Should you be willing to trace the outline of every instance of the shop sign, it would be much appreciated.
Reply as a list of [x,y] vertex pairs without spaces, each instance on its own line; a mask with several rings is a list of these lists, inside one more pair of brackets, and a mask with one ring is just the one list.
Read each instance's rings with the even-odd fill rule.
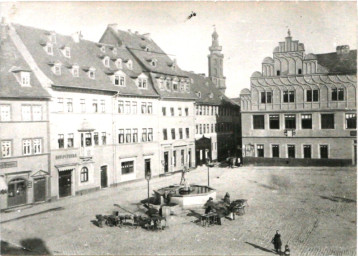
[[10,162],[4,162],[0,163],[0,168],[8,168],[17,167],[17,161],[12,161]]
[[63,159],[76,158],[77,156],[77,154],[68,154],[66,155],[59,155],[55,156],[55,159],[58,160]]

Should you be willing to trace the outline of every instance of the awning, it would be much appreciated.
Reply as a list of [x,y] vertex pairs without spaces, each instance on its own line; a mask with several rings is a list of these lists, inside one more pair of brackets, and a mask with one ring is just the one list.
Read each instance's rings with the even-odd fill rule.
[[8,187],[5,181],[5,178],[2,176],[0,176],[0,194],[4,194],[7,193]]
[[59,172],[70,171],[74,170],[78,164],[76,163],[72,163],[72,164],[56,165],[55,166],[58,170]]

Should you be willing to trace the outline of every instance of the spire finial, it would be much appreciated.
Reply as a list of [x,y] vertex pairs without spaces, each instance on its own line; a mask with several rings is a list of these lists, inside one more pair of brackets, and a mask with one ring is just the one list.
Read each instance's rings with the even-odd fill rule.
[[288,28],[288,33],[287,31],[289,38],[291,35],[290,28],[289,30]]

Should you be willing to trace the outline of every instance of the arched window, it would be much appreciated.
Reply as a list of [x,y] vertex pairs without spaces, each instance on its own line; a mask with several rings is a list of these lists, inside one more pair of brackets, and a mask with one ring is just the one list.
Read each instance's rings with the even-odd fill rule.
[[83,182],[88,182],[88,169],[87,167],[83,167],[81,170],[80,177],[80,181]]

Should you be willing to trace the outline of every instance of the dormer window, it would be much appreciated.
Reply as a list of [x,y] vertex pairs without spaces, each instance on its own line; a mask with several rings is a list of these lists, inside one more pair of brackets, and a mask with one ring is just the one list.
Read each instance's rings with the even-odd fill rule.
[[79,66],[76,65],[72,67],[72,71],[73,77],[79,77]]
[[166,88],[167,90],[171,90],[171,82],[169,78],[166,80]]
[[101,46],[100,50],[104,53],[105,53],[105,46]]
[[180,91],[183,92],[184,92],[185,88],[184,82],[182,80],[180,83]]
[[159,86],[159,89],[162,90],[164,89],[164,83],[163,78],[159,78],[157,81]]
[[147,85],[148,81],[146,76],[142,74],[142,75],[139,76],[137,80],[138,88],[143,89],[147,89]]
[[90,79],[95,79],[95,69],[94,68],[90,68],[88,74]]
[[124,86],[122,87],[126,86],[125,83],[125,76],[123,72],[119,71],[115,73],[113,79],[114,79],[113,81],[114,85],[120,86]]
[[121,59],[117,59],[115,62],[116,67],[120,69],[122,69],[122,60]]
[[201,92],[199,90],[197,93],[198,98],[201,98]]
[[157,63],[157,60],[155,59],[154,58],[151,62],[151,66],[156,67]]
[[177,91],[178,89],[178,83],[177,79],[174,79],[172,84],[173,88],[173,90]]
[[128,60],[127,64],[127,68],[131,70],[133,69],[133,64],[131,60]]
[[30,84],[30,72],[21,72],[20,75],[21,82],[21,86],[26,87],[32,86]]
[[71,52],[70,47],[65,47],[64,50],[64,55],[66,58],[70,58],[71,56]]
[[189,94],[190,90],[190,84],[188,83],[186,83],[186,92],[188,92]]
[[47,53],[47,54],[52,55],[53,55],[53,45],[51,43],[47,43],[45,49]]
[[56,63],[55,65],[54,63],[53,70],[54,74],[57,75],[61,75],[61,64],[60,63]]
[[110,60],[108,56],[106,56],[103,60],[104,66],[109,67],[110,65]]
[[149,52],[149,47],[146,46],[145,49],[146,52]]

